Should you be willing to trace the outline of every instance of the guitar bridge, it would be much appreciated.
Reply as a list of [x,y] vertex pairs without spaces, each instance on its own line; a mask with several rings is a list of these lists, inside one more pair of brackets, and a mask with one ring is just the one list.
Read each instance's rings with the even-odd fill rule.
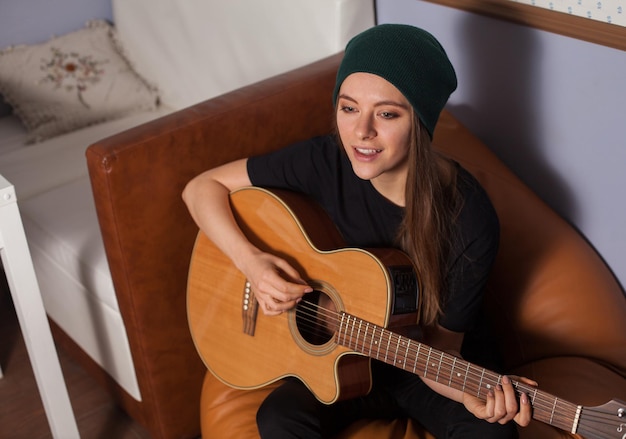
[[242,310],[243,332],[248,335],[254,336],[258,311],[258,303],[255,296],[251,291],[251,284],[246,280],[244,287],[242,298]]

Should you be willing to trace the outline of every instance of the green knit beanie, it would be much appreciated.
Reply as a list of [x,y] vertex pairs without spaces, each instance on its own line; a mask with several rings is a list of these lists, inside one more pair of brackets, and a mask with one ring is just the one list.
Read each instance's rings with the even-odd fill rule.
[[340,86],[350,74],[357,72],[371,73],[380,76],[395,86],[411,104],[424,126],[432,137],[438,118],[450,95],[457,87],[456,73],[443,48],[431,34],[414,26],[397,24],[382,24],[371,28],[355,36],[346,46],[344,57],[338,70],[332,102],[336,104]]

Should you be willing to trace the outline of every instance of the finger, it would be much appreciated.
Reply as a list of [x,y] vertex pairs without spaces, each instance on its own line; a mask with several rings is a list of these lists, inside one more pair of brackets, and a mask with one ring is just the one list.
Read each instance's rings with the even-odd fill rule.
[[298,271],[291,266],[288,262],[283,259],[278,258],[276,262],[276,266],[282,271],[286,278],[290,279],[292,282],[302,286],[307,286],[306,282],[300,275]]
[[508,375],[511,380],[514,381],[528,385],[535,388],[539,386],[537,382],[526,377],[522,377],[514,375]]
[[277,273],[274,273],[270,276],[260,285],[260,290],[264,293],[270,295],[275,301],[280,302],[292,303],[302,298],[303,294],[314,291],[309,285],[291,282],[285,279]]
[[517,395],[514,387],[509,377],[507,376],[503,376],[501,381],[502,385],[501,385],[503,401],[502,400],[504,413],[503,413],[499,422],[503,424],[510,421],[517,415],[519,408],[517,400]]
[[277,302],[273,298],[271,294],[263,291],[264,286],[253,286],[249,281],[246,287],[254,296],[258,305],[262,312],[266,315],[275,315],[279,314],[283,312],[277,304]]
[[489,420],[489,422],[500,422],[507,414],[505,397],[503,389],[501,385],[496,385],[492,391],[494,396],[494,401],[492,415]]
[[274,311],[281,312],[287,311],[295,307],[302,297],[298,296],[297,297],[286,301],[282,301],[274,297],[270,297],[267,302],[270,309]]
[[537,386],[538,388],[538,383],[535,381],[525,377],[521,377],[517,379],[525,384],[526,384],[536,388]]
[[289,304],[289,307],[293,307],[298,300],[301,299],[304,293],[301,291],[305,288],[301,285],[289,283],[285,280],[276,274],[275,275],[267,276],[257,285],[253,286],[253,291],[259,300],[267,302],[268,305],[272,305],[274,302],[279,303],[284,303]]
[[261,309],[265,315],[270,316],[274,316],[282,314],[284,311],[279,304],[276,303],[272,301],[264,301],[262,302],[261,303]]
[[291,293],[284,294],[275,288],[270,288],[272,292],[268,293],[256,293],[257,299],[264,304],[264,309],[273,315],[279,314],[295,307],[301,300],[302,296],[299,292],[291,294]]
[[493,421],[494,415],[496,402],[494,390],[489,390],[486,397],[483,412],[482,418],[491,423],[495,421]]
[[532,409],[529,396],[525,393],[522,393],[520,397],[520,410],[518,414],[514,417],[514,421],[521,426],[527,426],[530,422],[532,418]]
[[266,304],[268,309],[275,311],[283,312],[291,309],[295,307],[302,299],[302,295],[298,294],[291,295],[285,294],[276,291],[270,294],[266,294],[262,295],[263,299],[262,300]]

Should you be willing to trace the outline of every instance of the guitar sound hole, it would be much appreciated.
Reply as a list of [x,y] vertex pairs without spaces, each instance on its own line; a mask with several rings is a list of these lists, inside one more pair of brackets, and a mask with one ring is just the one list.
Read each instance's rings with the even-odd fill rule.
[[316,346],[322,345],[330,341],[334,335],[334,329],[337,325],[336,320],[337,315],[334,304],[330,298],[322,292],[316,290],[306,294],[296,308],[295,318],[297,327],[300,334],[305,341]]

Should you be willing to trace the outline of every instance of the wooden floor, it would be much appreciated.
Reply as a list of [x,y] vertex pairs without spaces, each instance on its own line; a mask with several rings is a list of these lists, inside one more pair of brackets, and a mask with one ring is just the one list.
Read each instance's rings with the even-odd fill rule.
[[[40,439],[52,437],[37,387],[3,272],[0,265],[0,363],[4,376],[0,381],[0,439]],[[59,351],[61,366],[67,383],[69,395],[82,439],[141,439],[150,437],[143,427],[135,423],[113,403],[109,396],[81,369],[63,352]]]

